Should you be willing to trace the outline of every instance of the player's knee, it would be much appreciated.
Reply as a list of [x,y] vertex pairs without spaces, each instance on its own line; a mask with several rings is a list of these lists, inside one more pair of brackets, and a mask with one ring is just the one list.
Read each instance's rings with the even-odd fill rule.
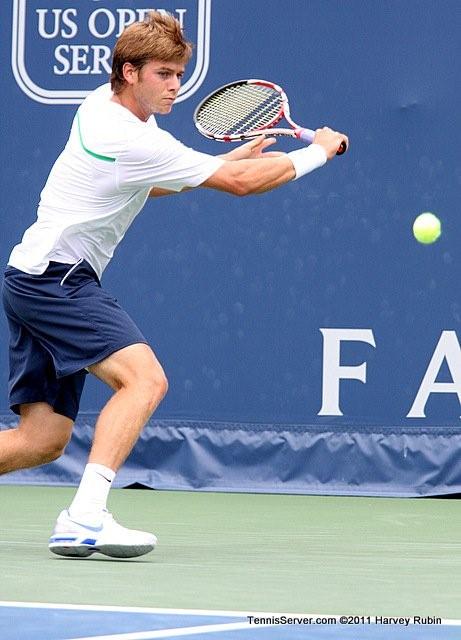
[[144,395],[148,410],[153,411],[164,398],[168,390],[168,381],[163,371],[164,370],[155,370],[148,376],[146,376],[144,386]]
[[51,446],[41,451],[41,464],[49,463],[54,461],[61,457],[64,452],[65,447]]
[[37,441],[30,445],[33,449],[36,458],[39,464],[44,464],[55,461],[63,454],[68,443],[68,437],[59,437],[45,438],[41,440]]
[[21,407],[21,419],[16,432],[23,450],[28,457],[30,466],[35,466],[54,461],[62,455],[71,437],[73,425],[73,421],[54,412],[52,408],[37,404]]
[[168,380],[165,374],[163,372],[162,374],[157,381],[156,385],[157,387],[157,391],[161,400],[162,399],[166,396],[169,386]]
[[131,397],[137,399],[138,409],[149,416],[153,413],[168,391],[168,381],[162,369],[156,367],[150,370],[144,370],[141,375],[131,378],[124,387],[129,391]]
[[112,385],[116,391],[120,390],[124,390],[128,392],[131,398],[136,398],[139,406],[138,408],[147,414],[151,414],[165,396],[168,390],[168,381],[161,365],[154,357],[150,349],[145,348],[138,353],[136,360],[131,360],[128,367],[118,371]]

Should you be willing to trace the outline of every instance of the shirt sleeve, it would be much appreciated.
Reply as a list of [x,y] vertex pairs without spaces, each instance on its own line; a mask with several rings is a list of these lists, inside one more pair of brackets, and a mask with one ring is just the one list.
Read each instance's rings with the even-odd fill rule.
[[164,130],[157,128],[152,128],[152,130],[130,142],[126,149],[118,157],[116,163],[117,184],[120,191],[124,191],[146,187],[157,187],[180,192],[184,187],[195,187],[201,184],[217,171],[224,161],[214,156],[200,152],[186,146]]

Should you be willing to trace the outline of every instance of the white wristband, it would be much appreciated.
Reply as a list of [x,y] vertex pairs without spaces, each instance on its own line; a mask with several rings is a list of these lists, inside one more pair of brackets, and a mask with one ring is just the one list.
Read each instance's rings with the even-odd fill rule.
[[327,157],[325,149],[320,144],[311,144],[310,146],[290,152],[287,154],[293,164],[295,171],[295,176],[293,179],[295,180],[303,176],[324,165],[327,161]]

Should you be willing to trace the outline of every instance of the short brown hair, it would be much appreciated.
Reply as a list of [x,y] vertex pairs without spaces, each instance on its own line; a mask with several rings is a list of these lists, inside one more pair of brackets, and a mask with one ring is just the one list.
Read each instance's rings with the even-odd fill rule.
[[173,15],[166,12],[150,11],[144,21],[135,23],[125,29],[117,41],[113,52],[112,71],[110,80],[113,93],[119,94],[126,82],[123,75],[123,65],[128,62],[138,69],[148,62],[155,59],[164,62],[174,62],[187,63],[192,53],[192,44],[184,38],[179,22]]

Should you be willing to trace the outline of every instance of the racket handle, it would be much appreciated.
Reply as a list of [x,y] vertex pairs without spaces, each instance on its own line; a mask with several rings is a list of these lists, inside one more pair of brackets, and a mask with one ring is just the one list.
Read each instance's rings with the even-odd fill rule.
[[[307,145],[311,144],[313,142],[315,135],[315,131],[308,129],[295,129],[295,136]],[[343,141],[340,146],[335,155],[342,155],[347,149],[346,143]]]
[[315,131],[308,129],[301,128],[295,130],[295,135],[296,137],[307,145],[309,145],[313,142],[315,135]]

